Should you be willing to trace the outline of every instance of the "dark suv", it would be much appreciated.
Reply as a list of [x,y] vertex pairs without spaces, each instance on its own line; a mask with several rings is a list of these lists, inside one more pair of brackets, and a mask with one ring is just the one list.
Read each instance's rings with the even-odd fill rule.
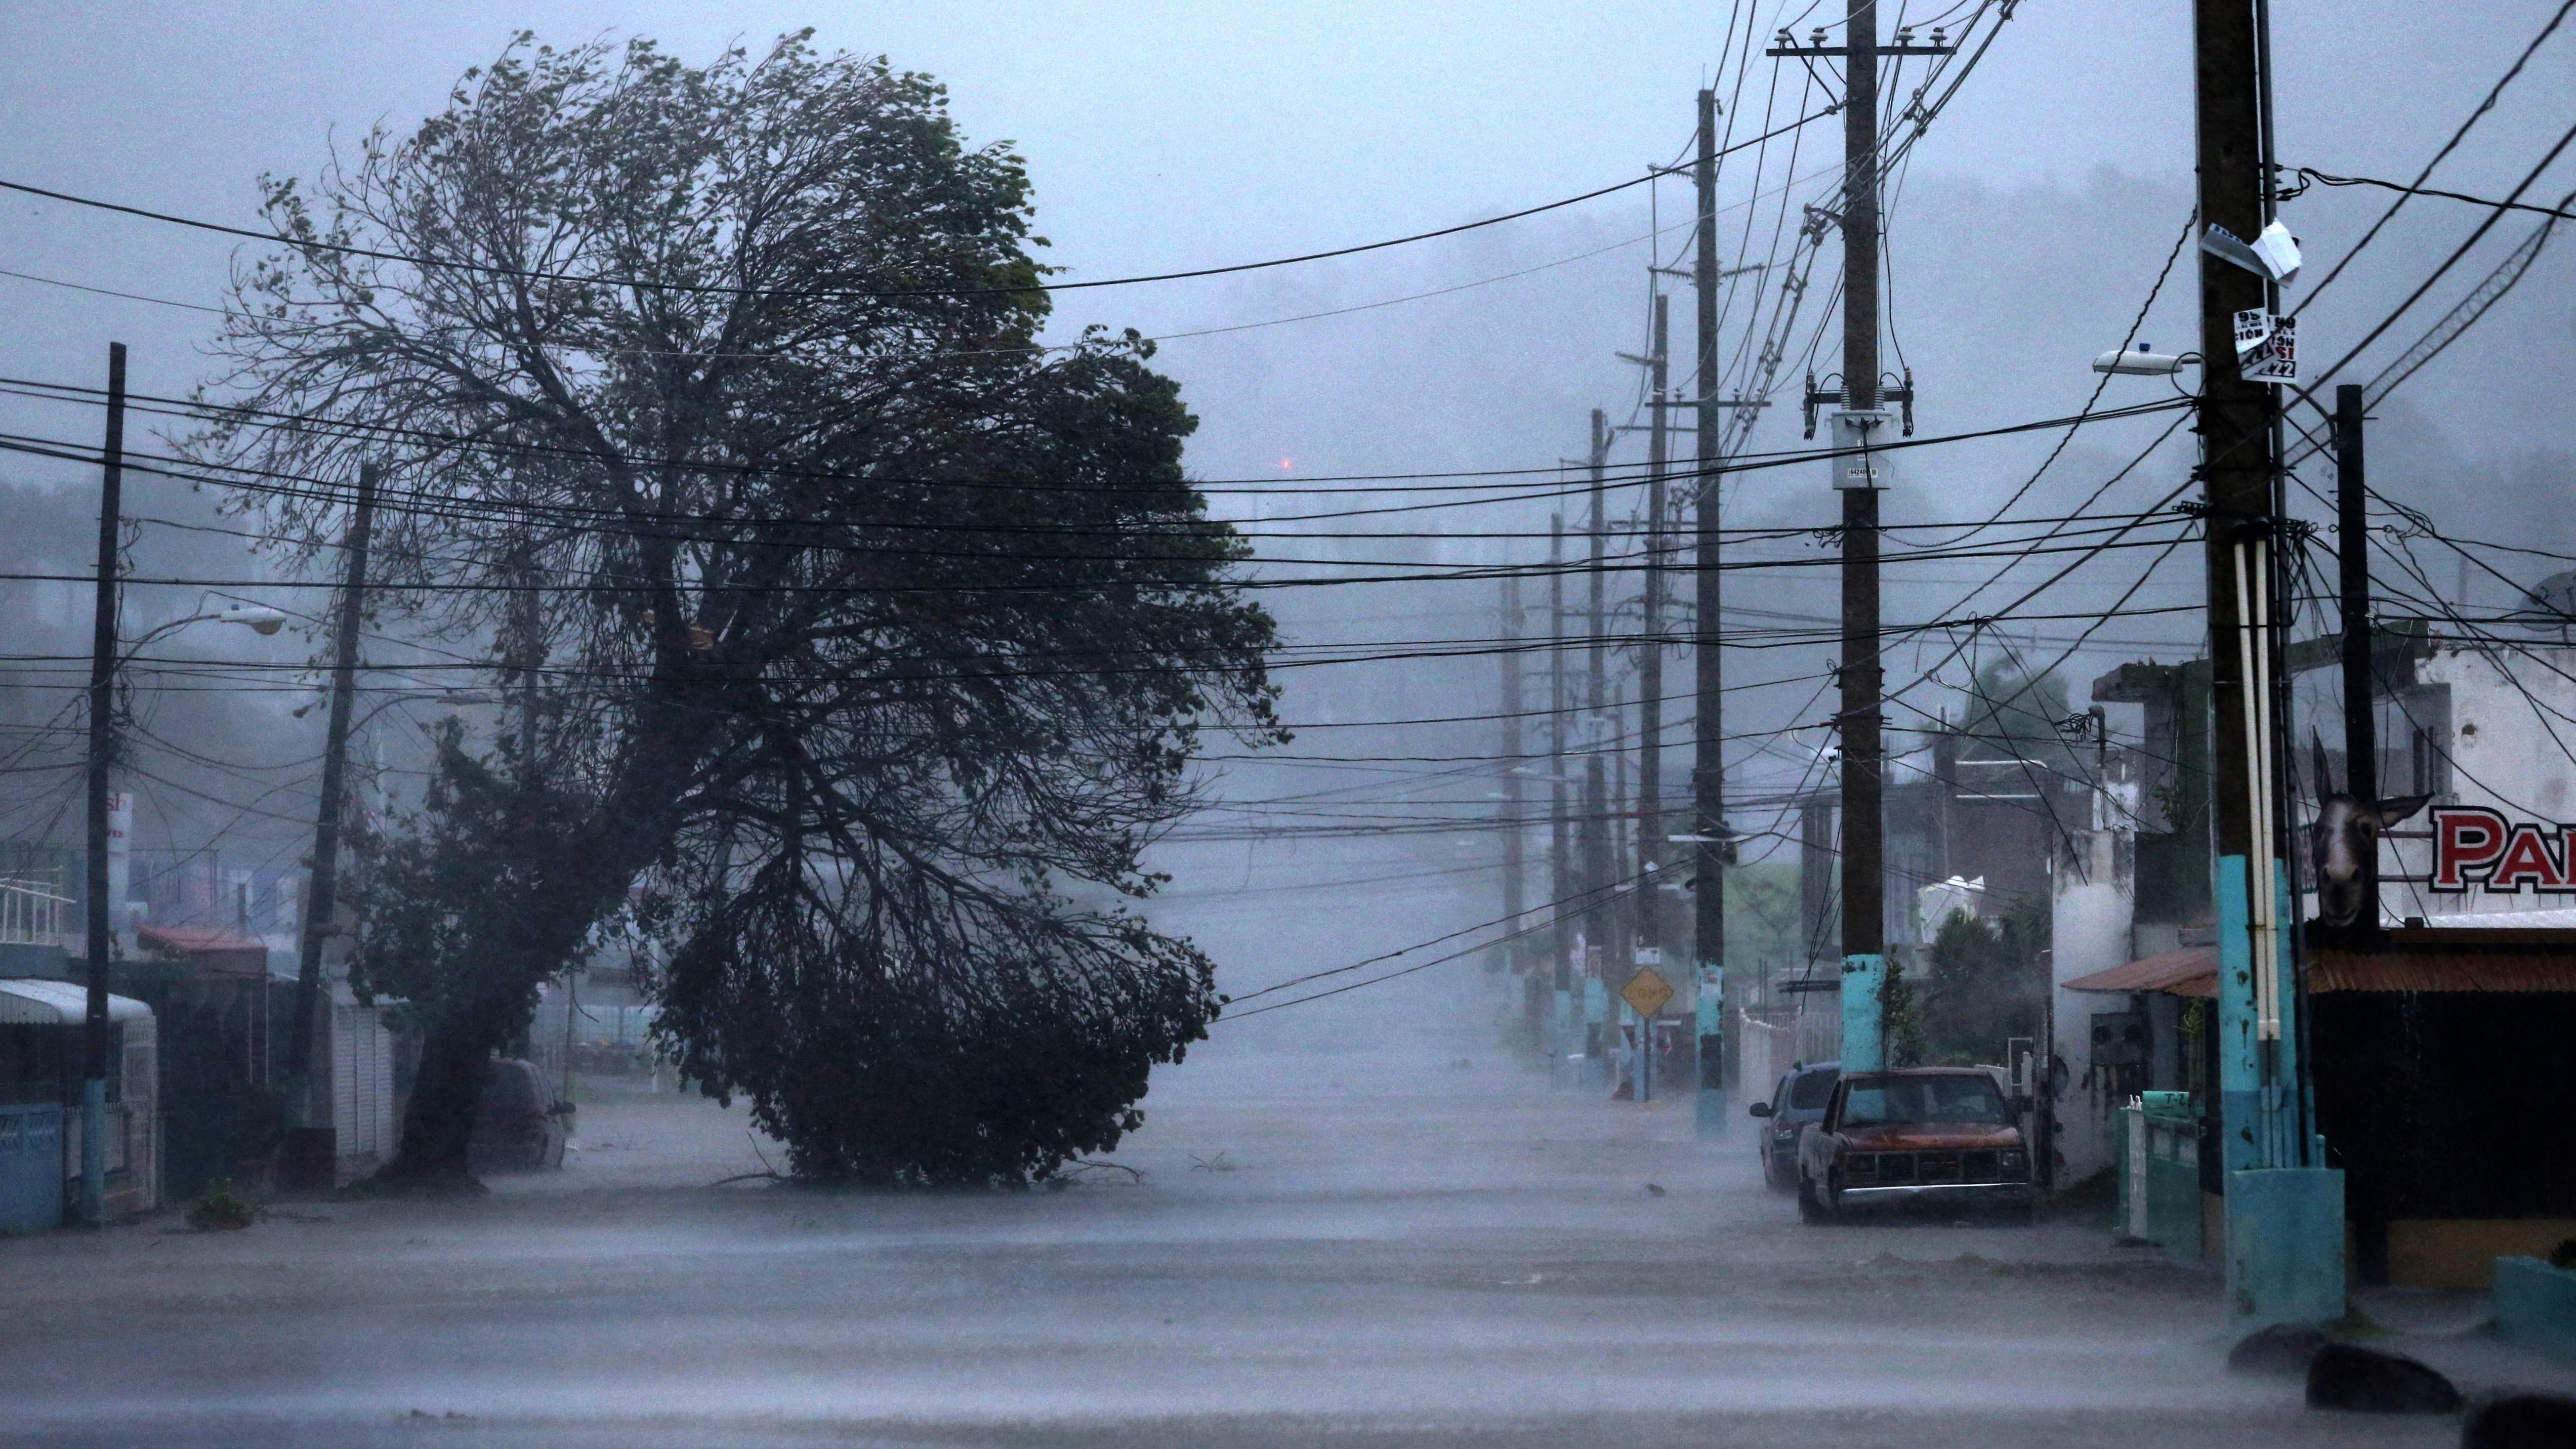
[[1840,1074],[1838,1062],[1796,1063],[1778,1079],[1770,1100],[1750,1103],[1748,1114],[1766,1123],[1758,1132],[1757,1149],[1766,1185],[1779,1192],[1795,1188],[1798,1140],[1805,1125],[1820,1120]]

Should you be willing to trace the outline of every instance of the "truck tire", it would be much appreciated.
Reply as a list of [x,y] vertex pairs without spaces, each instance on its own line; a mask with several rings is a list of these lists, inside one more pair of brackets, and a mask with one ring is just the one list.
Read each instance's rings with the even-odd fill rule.
[[1826,1224],[1832,1220],[1831,1210],[1817,1195],[1811,1183],[1800,1173],[1796,1191],[1800,1221],[1812,1225]]

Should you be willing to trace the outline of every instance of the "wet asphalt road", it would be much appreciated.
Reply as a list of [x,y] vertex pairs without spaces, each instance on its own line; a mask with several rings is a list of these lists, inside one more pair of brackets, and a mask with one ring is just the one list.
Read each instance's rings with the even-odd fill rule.
[[[1633,1106],[1555,1090],[1510,1062],[1207,1054],[1158,1079],[1148,1127],[1116,1159],[1144,1173],[1092,1172],[1073,1190],[1009,1195],[848,1195],[706,1182],[761,1164],[741,1117],[693,1100],[635,1097],[586,1109],[577,1164],[466,1204],[338,1203],[285,1211],[238,1235],[174,1232],[170,1220],[0,1244],[1,1443],[61,1445],[1616,1445],[1980,1445],[2456,1444],[2456,1419],[2388,1421],[2305,1414],[2294,1386],[2229,1380],[2215,1279],[2120,1249],[2080,1223],[2021,1228],[1910,1222],[1809,1229],[1755,1178],[1748,1139],[1694,1141],[1689,1102]],[[2504,1382],[2576,1388],[2576,1374],[2474,1335],[2476,1300],[2374,1299],[2395,1340],[2475,1389]]]

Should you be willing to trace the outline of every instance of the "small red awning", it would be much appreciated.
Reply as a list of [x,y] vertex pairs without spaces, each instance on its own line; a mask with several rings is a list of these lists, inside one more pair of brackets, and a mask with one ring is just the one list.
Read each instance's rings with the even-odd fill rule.
[[145,948],[163,957],[186,959],[208,973],[258,978],[267,975],[267,948],[263,942],[215,928],[146,925],[136,928],[137,941]]

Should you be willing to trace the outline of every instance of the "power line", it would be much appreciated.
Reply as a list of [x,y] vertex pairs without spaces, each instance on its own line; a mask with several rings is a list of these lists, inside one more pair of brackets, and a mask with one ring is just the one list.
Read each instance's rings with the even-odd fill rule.
[[2421,187],[2431,174],[2458,146],[2468,133],[2494,106],[2505,89],[2522,72],[2530,58],[2576,8],[2576,0],[2565,0],[2481,101],[2419,173],[2406,189],[2300,302],[2300,311],[2315,301],[2371,243],[2390,220],[2412,199],[2412,189]]
[[[595,276],[422,256],[309,237],[281,236],[0,179],[0,189],[166,224],[278,245],[310,254],[317,252],[399,263],[424,269],[459,271],[516,279],[698,295],[846,300],[995,296],[1081,290],[1229,275],[1356,255],[1464,233],[1565,208],[1652,182],[1659,173],[1650,169],[1645,175],[1497,216],[1378,241],[1258,261],[1097,280],[951,288],[867,289],[770,288],[664,282],[640,278]],[[1839,107],[1828,107],[1771,133],[1781,134],[1833,114]]]

